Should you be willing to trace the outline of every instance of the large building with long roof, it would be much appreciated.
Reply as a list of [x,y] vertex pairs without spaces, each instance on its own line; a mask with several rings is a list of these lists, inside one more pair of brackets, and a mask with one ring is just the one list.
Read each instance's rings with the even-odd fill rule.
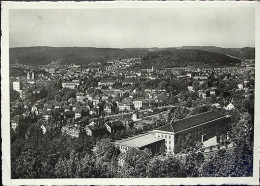
[[122,140],[115,141],[115,146],[120,149],[121,152],[124,152],[131,148],[136,148],[142,150],[148,148],[153,154],[163,149],[167,153],[173,154],[178,153],[177,147],[179,139],[185,139],[186,136],[190,134],[192,141],[197,142],[197,141],[204,142],[213,138],[216,139],[216,144],[222,140],[226,137],[227,130],[230,122],[230,116],[226,116],[216,112],[212,111],[208,111],[200,114],[179,120],[172,122],[157,129],[149,133],[136,136]]
[[229,121],[230,123],[230,116],[226,116],[216,112],[212,111],[208,111],[200,114],[172,122],[155,130],[154,131],[156,137],[161,139],[165,139],[166,151],[168,153],[172,153],[172,154],[176,153],[177,142],[181,137],[184,138],[190,133],[192,141],[196,142],[197,141],[204,142],[215,136],[218,142],[222,140],[222,136],[226,134]]

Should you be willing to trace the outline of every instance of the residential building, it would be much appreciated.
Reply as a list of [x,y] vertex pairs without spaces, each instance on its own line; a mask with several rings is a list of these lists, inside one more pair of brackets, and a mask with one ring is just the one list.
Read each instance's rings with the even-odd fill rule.
[[192,73],[187,73],[186,76],[190,78],[192,77]]
[[206,76],[194,76],[193,79],[198,80],[207,80],[209,78]]
[[99,126],[101,125],[96,126],[88,125],[85,127],[86,135],[88,136],[92,136],[96,137],[100,135],[104,135],[107,131],[106,127],[103,125]]
[[43,108],[43,105],[39,104],[36,104],[31,107],[31,112],[33,112],[38,115],[39,113],[40,115],[40,110],[44,109]]
[[118,97],[116,96],[122,97],[124,94],[125,93],[124,90],[116,89],[102,89],[102,90],[105,94],[110,96],[113,97]]
[[136,78],[137,76],[137,74],[127,74],[126,73],[125,78],[129,79],[132,78]]
[[33,94],[40,94],[41,92],[41,90],[39,89],[33,89]]
[[31,112],[36,112],[38,109],[36,105],[33,105],[31,108]]
[[11,128],[15,131],[18,126],[19,122],[21,118],[21,116],[19,115],[17,115],[13,117],[11,121]]
[[42,116],[44,120],[48,121],[49,120],[51,116],[51,112],[49,111],[45,111],[47,112],[42,113]]
[[226,110],[231,111],[229,110],[234,110],[235,108],[233,104],[231,103],[227,104],[224,108]]
[[133,121],[136,122],[134,121],[139,121],[140,119],[139,118],[139,114],[135,113],[133,113],[132,118]]
[[116,80],[108,79],[104,80],[102,80],[98,82],[98,86],[111,86],[115,84]]
[[75,81],[70,81],[68,82],[62,82],[62,86],[63,88],[74,89],[78,87],[80,83],[81,82]]
[[27,80],[34,80],[35,78],[34,72],[30,71],[28,71],[27,74]]
[[45,111],[51,111],[53,109],[53,105],[46,105],[43,107],[47,110]]
[[113,133],[119,130],[121,130],[125,129],[125,128],[122,122],[118,120],[114,120],[116,121],[109,121],[105,122],[105,127],[106,127],[108,132],[111,133]]
[[99,101],[100,103],[100,98],[99,97],[95,97],[92,101],[94,106],[98,105]]
[[219,103],[215,103],[211,105],[211,106],[215,107],[220,110],[221,109],[222,109],[221,105]]
[[74,111],[75,115],[75,119],[81,118],[82,116],[83,110],[81,109],[75,109]]
[[207,96],[206,92],[202,90],[198,91],[198,93],[199,97],[205,99]]
[[54,68],[49,68],[48,71],[49,73],[54,74],[56,73],[56,69]]
[[18,81],[14,81],[13,84],[13,90],[14,90],[20,93],[22,92],[22,82]]
[[189,92],[195,92],[193,86],[189,86],[187,87]]
[[106,103],[104,106],[104,111],[107,115],[111,115],[112,112],[111,107],[112,109],[112,104],[110,103]]
[[45,134],[47,130],[45,126],[42,124],[41,127],[43,134]]
[[71,111],[72,109],[73,108],[69,105],[65,105],[63,106],[64,112]]
[[238,89],[242,90],[244,88],[243,84],[238,84]]
[[109,98],[109,96],[105,95],[104,94],[101,98],[102,101],[107,101]]
[[120,112],[130,111],[131,109],[130,103],[128,101],[124,101],[122,102],[117,104]]
[[134,107],[134,108],[140,110],[142,107],[142,100],[140,99],[136,99],[133,101]]
[[95,109],[93,108],[89,110],[89,114],[92,115],[98,115],[98,111]]
[[136,82],[132,79],[125,79],[122,81],[122,85],[132,85]]
[[63,114],[65,119],[71,118],[75,117],[75,113],[72,111],[65,111]]
[[63,108],[62,107],[62,103],[54,103],[53,105],[55,109]]
[[210,90],[210,95],[216,95],[216,91],[214,90]]
[[84,102],[85,98],[86,100],[86,95],[85,97],[84,93],[77,93],[76,96],[76,100],[79,102]]

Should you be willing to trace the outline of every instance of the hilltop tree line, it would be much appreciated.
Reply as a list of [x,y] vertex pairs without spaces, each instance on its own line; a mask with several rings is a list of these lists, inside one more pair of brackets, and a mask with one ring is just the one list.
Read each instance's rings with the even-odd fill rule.
[[234,58],[221,54],[217,53],[191,49],[173,49],[171,50],[160,50],[152,52],[147,53],[142,59],[142,63],[136,65],[136,68],[151,68],[151,66],[158,69],[165,68],[186,67],[186,66],[203,67],[201,66],[208,67],[217,67],[234,66],[239,63],[242,62],[238,59]]
[[23,47],[19,48],[10,48],[10,64],[14,64],[16,63],[28,65],[45,65],[49,64],[54,61],[60,61],[58,62],[65,65],[70,63],[85,65],[91,63],[105,62],[109,60],[115,59],[136,58],[141,56],[148,51],[142,50],[129,50],[109,48],[103,48],[81,47]]
[[[231,66],[236,64],[240,62],[239,60],[222,54],[223,52],[218,50],[214,51],[214,50],[205,51],[198,49],[178,49],[174,48],[168,49],[160,49],[150,52],[149,50],[143,49],[129,50],[131,49],[121,49],[81,47],[25,47],[23,48],[10,48],[10,63],[13,64],[17,63],[21,64],[32,65],[46,65],[54,61],[58,61],[62,64],[71,64],[72,60],[73,63],[82,65],[92,63],[105,62],[109,60],[116,59],[134,58],[138,58],[142,57],[142,61],[141,68],[147,68],[153,65],[158,68],[167,67],[197,66],[203,64],[210,66]],[[243,50],[245,56],[253,56],[251,50]],[[231,54],[235,53],[233,50]]]

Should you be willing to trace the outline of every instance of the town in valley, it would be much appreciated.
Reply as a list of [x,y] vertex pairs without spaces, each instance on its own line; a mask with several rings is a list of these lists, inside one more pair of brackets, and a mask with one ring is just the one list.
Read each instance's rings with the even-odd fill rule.
[[[11,168],[12,178],[126,178],[181,177],[228,177],[253,176],[253,152],[255,69],[255,59],[218,53],[214,54],[198,49],[177,48],[173,49],[145,48],[147,49],[136,49],[138,54],[121,56],[112,55],[108,58],[97,59],[84,63],[74,56],[66,58],[66,64],[64,58],[56,58],[48,59],[47,63],[40,63],[36,65],[31,62],[43,58],[40,54],[31,58],[22,58],[24,53],[19,56],[19,50],[10,65],[10,109],[11,153]],[[135,53],[135,49],[121,49]],[[39,47],[34,50],[46,50]],[[201,56],[198,60],[195,56]]]

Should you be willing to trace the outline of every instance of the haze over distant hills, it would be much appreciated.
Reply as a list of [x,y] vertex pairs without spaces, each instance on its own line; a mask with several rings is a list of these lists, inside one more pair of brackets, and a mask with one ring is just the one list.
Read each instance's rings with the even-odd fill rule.
[[196,49],[206,51],[213,52],[217,53],[230,55],[236,57],[244,59],[255,59],[255,48],[250,47],[238,48],[224,48],[213,46],[183,46],[182,49]]
[[235,65],[240,63],[241,61],[240,59],[228,56],[223,54],[205,51],[201,50],[193,49],[183,49],[169,48],[171,49],[166,49],[153,51],[146,54],[142,59],[142,63],[135,66],[136,69],[141,68],[149,68],[152,66],[156,68],[164,68],[185,67],[204,67],[202,68],[218,67],[235,66]]
[[19,62],[19,64],[34,65],[46,65],[52,62],[57,60],[61,61],[61,64],[70,64],[72,63],[81,65],[98,62],[106,62],[107,60],[128,58],[139,57],[143,56],[147,52],[138,50],[136,51],[128,51],[123,49],[111,48],[104,48],[82,47],[22,47],[20,48],[12,48],[9,50],[10,54],[10,63],[13,64]]
[[11,48],[9,49],[10,55],[10,64],[14,64],[16,63],[30,65],[45,65],[49,64],[53,61],[60,61],[61,64],[69,64],[73,63],[82,65],[91,63],[104,62],[115,59],[134,58],[142,57],[142,62],[138,68],[144,68],[152,66],[152,65],[159,68],[161,66],[165,67],[186,66],[199,66],[202,64],[210,66],[233,66],[240,62],[240,60],[234,57],[245,59],[254,59],[255,48],[237,48],[239,49],[231,48],[209,47],[187,46],[176,48],[128,48],[124,49],[114,48],[105,48],[83,47],[44,47],[29,47]]

